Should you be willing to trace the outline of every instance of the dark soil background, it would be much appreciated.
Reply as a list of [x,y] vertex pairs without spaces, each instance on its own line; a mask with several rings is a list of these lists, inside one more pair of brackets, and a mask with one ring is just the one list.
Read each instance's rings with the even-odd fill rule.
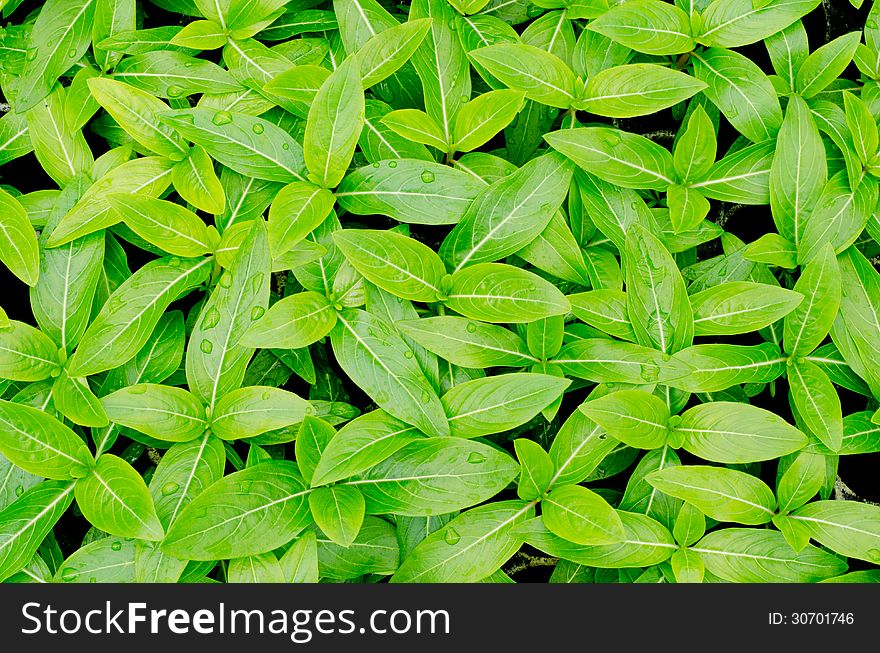
[[[862,29],[870,2],[861,10],[856,10],[845,0],[825,0],[821,6],[804,19],[812,50],[843,34]],[[880,454],[840,457],[839,476],[859,498],[880,503]],[[774,228],[769,206],[738,209],[713,201],[712,215],[725,215],[724,229],[748,243]],[[55,187],[32,153],[0,167],[0,183],[14,187],[23,193]],[[0,303],[11,318],[34,324],[26,286],[0,265]],[[520,554],[507,567],[518,582],[547,582],[552,570],[543,554],[526,546],[522,553],[536,557],[533,562]],[[624,130],[646,134],[674,133],[679,126],[670,109],[648,117],[624,120],[618,123]],[[55,530],[65,556],[78,548],[88,526],[74,510],[68,512]],[[768,389],[750,401],[793,421],[787,399],[788,389],[784,378],[776,381],[774,393]],[[145,11],[143,27],[189,23],[192,18],[171,13],[143,1]],[[127,458],[143,471],[152,465],[144,447],[121,437],[112,451]],[[559,417],[550,426],[540,417],[528,425],[531,437],[547,445],[559,427]],[[736,49],[752,59],[767,73],[773,72],[763,43]],[[413,236],[437,248],[446,232],[445,228],[413,227]],[[366,411],[371,408],[371,400],[354,385],[346,382],[344,390],[348,397],[339,397]],[[838,388],[844,405],[844,414],[865,410],[867,401],[860,395]],[[154,256],[122,241],[128,255],[130,268],[135,271]],[[588,390],[582,389],[567,394],[559,414],[567,417],[584,399]],[[108,149],[105,141],[91,132],[87,126],[83,131],[96,158]],[[738,135],[723,119],[719,142],[719,152],[724,152]],[[27,0],[13,15],[11,22],[18,23],[44,3],[33,0]],[[600,486],[623,492],[629,474],[623,472],[606,479]],[[309,396],[311,388],[295,375],[285,387],[303,396]],[[761,475],[771,486],[775,486],[776,464],[762,464]],[[715,241],[700,248],[700,259],[721,254],[720,244]],[[171,307],[188,311],[200,297],[195,293]],[[395,221],[376,217],[370,221],[373,228],[394,227]],[[313,347],[316,368],[329,358],[321,355],[320,344]],[[519,428],[516,434],[503,434],[492,439],[506,444],[524,430]],[[743,337],[742,344],[755,344],[762,341],[757,335]],[[243,460],[247,455],[247,445],[239,442],[235,448]],[[858,71],[852,65],[844,76],[858,80]],[[504,147],[504,140],[500,137],[486,147]],[[515,498],[515,491],[509,490],[498,498]],[[345,379],[330,355],[328,363]],[[657,141],[669,147],[672,141],[659,136]],[[690,462],[689,454],[679,451],[683,461]],[[863,564],[853,560],[852,569],[864,568]],[[204,55],[216,60],[218,51]],[[515,28],[521,32],[524,24]]]

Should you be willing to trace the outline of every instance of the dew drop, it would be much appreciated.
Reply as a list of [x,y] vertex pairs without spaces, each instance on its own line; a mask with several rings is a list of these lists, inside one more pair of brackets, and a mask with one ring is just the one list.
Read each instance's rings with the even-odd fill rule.
[[475,333],[477,329],[477,327],[475,323],[469,322],[466,327],[466,331],[469,333]]
[[260,272],[251,277],[250,281],[252,290],[256,293],[259,292],[265,277],[264,273]]
[[407,349],[406,351],[405,349],[404,356],[405,358],[409,359],[413,358],[413,353],[411,350]]
[[431,183],[434,181],[435,177],[434,173],[428,170],[426,170],[421,173],[421,180],[425,183]]
[[182,264],[180,258],[176,257],[172,257],[168,262],[171,267],[178,267]]
[[657,368],[651,367],[647,367],[642,370],[640,377],[647,383],[652,383],[656,382],[659,377],[659,372]]
[[252,309],[251,313],[251,317],[252,321],[259,320],[265,313],[265,308],[258,306]]
[[420,397],[421,402],[425,404],[429,402],[431,398],[431,394],[427,391],[423,391]]
[[457,22],[455,18],[453,18],[448,21],[448,26],[450,30],[456,30],[458,25],[457,26]]
[[397,163],[396,161],[390,161],[388,165],[389,165],[390,168],[396,168],[398,164]]
[[19,497],[23,495],[24,491],[24,486],[22,485],[18,485],[15,490],[15,494]]
[[267,391],[262,393],[261,398],[263,401],[267,401],[271,399],[271,395],[272,396],[270,391]]
[[213,124],[219,126],[228,124],[232,122],[232,115],[227,111],[218,111],[214,116],[212,120]]
[[201,351],[206,354],[210,354],[213,349],[213,343],[209,340],[206,339],[201,341],[200,348]]
[[175,85],[170,85],[167,89],[167,95],[171,98],[175,98],[179,97],[184,94],[184,90],[181,86]]
[[220,312],[216,308],[212,308],[207,311],[202,323],[202,329],[210,329],[214,327],[219,323],[220,317]]
[[169,482],[162,486],[161,490],[162,496],[169,496],[175,493],[179,490],[179,484],[175,482]]
[[29,61],[34,61],[37,57],[38,53],[38,49],[34,47],[34,49],[29,50],[26,55],[26,60]]
[[111,545],[111,549],[114,551],[120,551],[122,548],[122,543],[119,541],[114,541]]
[[374,169],[375,167],[376,169],[380,168],[380,164],[379,162],[375,162],[372,164]]
[[309,415],[313,415],[315,412],[314,408],[310,405],[307,405],[305,409],[305,414]]
[[264,131],[264,127],[263,125],[259,123],[255,123],[252,127],[252,131],[256,134],[262,134]]
[[448,528],[445,534],[444,540],[447,544],[451,545],[455,545],[460,541],[461,537],[459,533],[453,528]]
[[136,385],[130,386],[129,390],[130,394],[137,395],[142,395],[146,393],[147,387],[145,384],[138,384]]
[[78,576],[78,572],[74,569],[70,567],[66,567],[62,572],[61,577],[64,582],[73,582],[77,580]]
[[482,453],[476,452],[472,452],[467,459],[468,463],[473,464],[481,464],[485,462],[487,458]]
[[233,281],[233,277],[230,272],[226,272],[220,277],[219,283],[223,288],[227,288],[231,287]]
[[290,146],[288,143],[283,143],[281,146],[283,150],[289,150]]
[[72,58],[76,57],[77,53],[77,50],[73,48],[69,50],[68,55],[71,59]]

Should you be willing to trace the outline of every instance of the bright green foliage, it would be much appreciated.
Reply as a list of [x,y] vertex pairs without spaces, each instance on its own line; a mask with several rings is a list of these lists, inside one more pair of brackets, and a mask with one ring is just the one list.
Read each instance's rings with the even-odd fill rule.
[[510,582],[535,563],[551,582],[845,582],[880,575],[880,508],[843,491],[854,468],[845,457],[880,454],[880,4],[811,0],[53,0],[0,2],[0,167],[0,582]]

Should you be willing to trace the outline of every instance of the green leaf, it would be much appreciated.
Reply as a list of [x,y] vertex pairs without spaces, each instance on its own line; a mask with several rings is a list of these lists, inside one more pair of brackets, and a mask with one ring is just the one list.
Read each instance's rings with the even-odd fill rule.
[[517,487],[517,497],[526,500],[538,499],[551,485],[555,471],[555,466],[549,455],[537,442],[524,438],[519,438],[513,441],[517,458],[520,464],[520,474]]
[[197,257],[208,253],[213,249],[209,229],[195,213],[175,203],[135,194],[109,194],[106,199],[110,205],[122,218],[126,225],[142,238],[170,254],[183,257]]
[[357,62],[352,59],[341,63],[322,85],[312,102],[305,130],[303,150],[310,180],[323,187],[332,189],[341,182],[351,160],[363,126],[364,100]]
[[102,234],[95,234],[71,242],[64,246],[52,249],[44,249],[40,261],[40,277],[30,293],[31,308],[42,332],[52,338],[68,354],[79,342],[88,325],[94,297],[102,274],[105,249],[105,240]]
[[77,175],[88,172],[94,161],[93,155],[81,131],[72,125],[65,108],[67,89],[56,85],[53,91],[26,114],[28,131],[37,160],[48,175],[61,187],[71,182]]
[[568,375],[596,382],[641,384],[645,383],[670,382],[691,373],[690,367],[653,348],[605,338],[587,338],[574,341],[564,347],[551,362],[562,367],[563,371]]
[[566,159],[558,154],[551,153],[530,161],[514,173],[490,185],[473,201],[457,226],[449,233],[439,250],[440,255],[455,274],[468,265],[498,260],[521,249],[541,233],[564,201],[570,185],[572,167]]
[[411,19],[398,26],[390,27],[373,36],[362,45],[355,54],[363,87],[365,89],[375,86],[400,69],[412,56],[424,39],[432,24],[432,19],[428,18]]
[[585,323],[610,335],[629,341],[635,341],[635,335],[627,314],[626,301],[626,295],[622,291],[609,289],[597,289],[590,291],[568,296],[573,314]]
[[605,127],[585,127],[546,133],[544,139],[554,148],[582,168],[613,184],[627,188],[664,190],[672,184],[675,174],[672,156],[668,151],[643,136]]
[[717,140],[716,131],[711,119],[702,106],[698,105],[691,113],[685,130],[678,138],[673,153],[674,166],[679,178],[683,181],[698,181],[705,177],[715,162],[717,150]]
[[851,62],[861,39],[861,32],[851,32],[828,42],[809,55],[799,68],[795,81],[795,89],[801,97],[806,99],[811,98],[822,92],[830,84],[841,75]]
[[683,504],[675,522],[673,533],[677,542],[684,546],[690,546],[703,537],[706,529],[706,523],[704,515],[701,511],[690,504]]
[[182,509],[211,485],[222,478],[226,461],[226,455],[222,441],[205,433],[201,438],[172,445],[164,454],[152,477],[149,487],[159,519],[166,532],[171,524],[175,522]]
[[692,344],[694,332],[693,313],[684,282],[672,257],[660,241],[642,227],[634,227],[627,235],[624,252],[626,265],[627,310],[638,344],[655,347],[663,352],[672,353]]
[[750,261],[791,269],[797,267],[797,251],[791,242],[776,233],[768,233],[748,245],[743,255]]
[[25,210],[16,198],[11,195],[4,189],[0,188],[0,259],[15,276],[30,286],[35,286],[39,278],[40,266],[39,247],[36,234],[33,227],[29,221]]
[[216,111],[206,108],[194,108],[163,113],[161,117],[162,122],[172,127],[184,137],[201,146],[218,162],[245,176],[286,183],[296,180],[305,181],[306,166],[302,147],[283,129],[264,119],[242,113],[234,113],[222,110]]
[[592,76],[587,83],[583,98],[576,103],[577,108],[582,108],[594,114],[616,118],[627,118],[651,114],[672,106],[689,98],[707,88],[706,83],[689,75],[654,64],[639,63],[612,67]]
[[308,182],[292,182],[284,187],[275,195],[270,207],[268,224],[270,249],[275,257],[287,253],[325,220],[333,208],[333,197],[331,193]]
[[835,552],[844,556],[867,561],[876,564],[880,556],[880,518],[880,509],[876,506],[853,501],[814,501],[793,512],[791,518],[807,526],[813,539]]
[[59,367],[58,350],[52,340],[41,331],[23,322],[12,320],[0,332],[0,378],[16,381],[31,382],[40,381],[59,374]]
[[767,284],[743,281],[723,283],[689,296],[694,309],[695,336],[715,335],[730,335],[759,330],[786,316],[798,307],[805,298],[800,293]]
[[469,102],[459,111],[455,121],[452,147],[455,151],[468,152],[483,145],[512,122],[522,107],[524,96],[523,92],[510,90],[495,90],[480,95]]
[[463,218],[471,203],[485,188],[485,184],[468,173],[429,161],[405,158],[371,165],[349,173],[339,186],[335,195],[342,208],[356,215],[385,215],[401,222],[416,224],[456,224]]
[[298,537],[283,556],[279,560],[285,580],[292,583],[317,583],[319,578],[317,545],[315,531],[307,531]]
[[284,583],[283,571],[279,561],[273,553],[265,553],[260,555],[235,558],[230,561],[227,573],[227,583]]
[[430,351],[458,366],[472,368],[484,368],[496,366],[515,367],[538,362],[529,352],[525,344],[519,336],[504,327],[447,315],[395,322],[395,327],[405,335]]
[[428,382],[409,348],[396,331],[382,320],[360,310],[347,309],[337,314],[337,323],[331,332],[331,342],[339,365],[377,404],[393,416],[417,427],[428,435],[448,435],[449,426],[439,398]]
[[593,546],[580,545],[558,537],[548,530],[543,522],[543,518],[531,519],[516,531],[517,536],[522,537],[526,543],[550,555],[592,567],[616,569],[614,568],[647,567],[664,562],[678,548],[668,530],[654,520],[641,514],[622,511],[617,512],[623,526],[624,538],[617,543]]
[[93,428],[99,428],[107,426],[109,422],[99,400],[92,391],[88,384],[86,379],[70,377],[66,370],[62,370],[52,387],[52,399],[56,409],[65,417],[76,424]]
[[187,346],[186,359],[186,376],[191,391],[213,410],[221,397],[241,385],[247,364],[254,351],[239,342],[244,334],[256,320],[264,315],[268,302],[271,262],[266,225],[262,218],[249,223],[248,234],[231,265],[221,276],[219,282],[201,309]]
[[478,65],[510,88],[524,93],[526,98],[545,105],[561,108],[569,108],[577,99],[577,78],[574,73],[560,58],[538,47],[517,43],[499,43],[468,52],[468,56]]
[[803,270],[793,290],[802,294],[805,299],[796,308],[785,316],[783,341],[785,351],[795,357],[805,355],[813,351],[826,337],[837,315],[842,295],[841,272],[832,248],[827,245]]
[[455,437],[433,437],[418,439],[401,448],[379,463],[345,483],[360,489],[366,499],[366,513],[420,516],[446,514],[487,501],[509,484],[519,474],[519,467],[509,454],[483,443]]
[[808,430],[818,437],[828,448],[835,452],[839,450],[842,444],[843,432],[843,420],[840,400],[835,389],[827,375],[816,365],[809,361],[796,360],[788,365],[788,378],[791,395],[797,412]]
[[295,446],[295,457],[301,473],[305,481],[311,484],[314,472],[324,451],[337,432],[332,425],[320,418],[307,415],[303,420],[296,437]]
[[312,491],[309,496],[309,503],[312,515],[319,528],[334,542],[344,547],[349,547],[354,541],[363,523],[365,511],[365,500],[363,494],[355,487],[343,485],[318,488]]
[[85,518],[98,529],[119,537],[128,537],[153,541],[160,540],[165,536],[150,493],[142,477],[125,460],[109,454],[104,454],[84,478],[77,481],[75,488],[77,503]]
[[646,392],[635,390],[622,390],[583,403],[580,408],[589,418],[598,424],[613,437],[633,447],[645,449],[653,449],[662,446],[666,441],[669,425],[669,410],[665,403],[657,397]]
[[684,436],[683,448],[705,460],[723,463],[747,463],[768,460],[800,450],[808,442],[803,433],[773,413],[755,406],[722,401],[708,403],[702,404],[688,410],[681,416],[681,422],[673,429]]
[[197,208],[214,215],[222,214],[225,209],[226,198],[224,189],[220,180],[214,170],[214,162],[203,147],[197,145],[190,149],[187,157],[175,164],[172,174],[172,182],[176,191],[186,201],[192,204]]
[[675,552],[670,560],[671,567],[677,583],[698,583],[703,582],[705,571],[705,566],[700,555],[687,549],[682,549]]
[[232,440],[252,437],[299,423],[309,412],[314,410],[308,402],[295,394],[278,388],[262,386],[250,386],[227,392],[216,404],[211,417],[210,427],[213,434],[225,440]]
[[549,485],[560,485],[568,483],[578,483],[589,477],[602,461],[619,444],[614,438],[609,438],[602,428],[587,418],[581,410],[575,410],[565,421],[552,441],[549,453],[556,470]]
[[806,102],[797,96],[793,96],[788,105],[785,118],[779,133],[770,176],[770,202],[774,220],[780,234],[792,242],[800,250],[800,241],[810,213],[817,204],[827,179],[827,167],[824,145]]
[[729,582],[762,583],[776,583],[780,582],[799,583],[814,582],[838,575],[846,570],[847,565],[837,557],[811,545],[799,552],[795,552],[780,533],[768,530],[737,528],[714,530],[689,549],[699,554],[709,572]]
[[315,468],[311,482],[313,486],[324,485],[348,478],[369,469],[387,458],[411,442],[423,436],[418,430],[392,417],[383,411],[377,410],[363,415],[351,421],[334,434],[326,445]]
[[772,0],[758,4],[751,0],[716,0],[702,13],[702,29],[697,39],[702,43],[725,47],[737,47],[762,40],[782,30],[817,7],[822,0]]
[[443,263],[430,247],[399,233],[377,230],[338,230],[333,235],[333,240],[356,270],[377,286],[399,297],[413,301],[436,302],[440,291],[440,283],[445,273]]
[[169,304],[186,291],[204,282],[209,272],[209,259],[189,259],[165,258],[148,263],[133,275],[116,290],[86,331],[76,351],[67,366],[68,372],[74,377],[84,377],[116,367],[132,358],[147,341],[153,329]]
[[701,465],[686,465],[655,471],[647,477],[648,483],[664,493],[681,499],[696,507],[707,516],[718,521],[755,525],[770,522],[776,507],[776,500],[771,489],[760,480],[746,473],[731,469]]
[[776,93],[770,81],[758,66],[749,59],[734,51],[721,48],[710,48],[695,56],[694,75],[706,83],[705,95],[711,100],[738,131],[756,143],[775,137],[783,122],[782,113]]
[[390,575],[398,568],[400,554],[400,550],[393,526],[383,519],[367,516],[358,535],[349,547],[343,547],[333,542],[323,535],[317,535],[317,553],[320,575],[325,578],[344,580],[358,579],[368,574]]
[[564,485],[556,487],[541,501],[542,517],[547,528],[558,537],[583,545],[599,546],[613,544],[623,541],[626,536],[622,521],[615,510],[599,495],[584,487],[577,485]]
[[440,529],[430,534],[405,558],[392,578],[392,582],[474,582],[486,577],[501,567],[518,550],[520,543],[510,535],[515,528],[533,516],[533,504],[520,501],[505,501],[492,503],[471,510],[457,517]]
[[508,265],[496,263],[479,263],[465,268],[452,275],[446,306],[462,315],[477,320],[496,323],[526,323],[538,319],[567,313],[570,307],[568,301],[556,287],[533,273]]
[[74,485],[69,481],[47,481],[32,487],[0,513],[0,580],[5,580],[22,568],[32,559],[38,548],[72,502]]
[[103,537],[84,546],[76,551],[59,566],[53,582],[78,583],[135,583],[135,563],[136,547],[135,543],[126,539],[121,540],[115,537]]
[[177,161],[183,160],[187,155],[186,145],[182,138],[170,127],[160,122],[159,115],[170,110],[168,105],[147,92],[117,80],[108,78],[92,78],[87,81],[92,96],[135,141],[150,151]]
[[668,381],[671,386],[689,392],[720,392],[736,385],[769,383],[785,374],[787,358],[783,356],[778,346],[772,343],[764,343],[754,346],[726,344],[708,344],[694,345],[675,354],[673,358],[691,369],[688,375]]
[[735,202],[751,205],[767,204],[770,200],[770,195],[768,190],[775,150],[775,143],[769,142],[752,145],[727,155],[715,164],[704,179],[690,185],[708,198],[723,201]]
[[272,305],[264,316],[250,327],[241,337],[240,344],[245,347],[295,349],[308,346],[326,336],[336,324],[336,312],[333,306],[324,296],[314,292],[306,292],[288,296]]
[[309,493],[294,463],[287,461],[270,461],[230,474],[211,485],[184,508],[169,529],[160,548],[170,556],[193,560],[212,560],[256,555],[270,551],[292,540],[307,523],[309,512],[306,496]]
[[14,464],[28,472],[46,478],[57,480],[68,480],[81,477],[94,465],[94,459],[82,439],[66,426],[46,412],[29,406],[0,400],[0,452]]
[[545,374],[523,373],[510,373],[497,376],[480,378],[455,385],[441,399],[449,421],[451,435],[469,438],[482,436],[509,430],[526,423],[559,397],[570,383],[567,379]]
[[589,24],[589,28],[627,47],[642,53],[657,55],[680,54],[692,51],[696,44],[691,31],[691,23],[688,14],[678,7],[658,0],[634,0],[616,6],[603,13]]
[[825,470],[825,461],[823,457],[814,453],[800,452],[777,481],[777,494],[780,514],[785,514],[799,507],[814,497],[820,490],[824,480]]
[[58,78],[81,58],[88,50],[91,40],[91,31],[97,0],[47,0],[33,25],[28,42],[28,52],[20,80],[16,86],[15,108],[20,114],[34,106],[48,94]]
[[81,237],[112,226],[121,220],[120,216],[112,210],[107,198],[112,193],[135,193],[155,197],[161,195],[170,185],[173,164],[170,160],[160,157],[143,157],[129,161],[110,170],[88,188],[73,208],[62,217],[46,241],[46,247],[59,247]]

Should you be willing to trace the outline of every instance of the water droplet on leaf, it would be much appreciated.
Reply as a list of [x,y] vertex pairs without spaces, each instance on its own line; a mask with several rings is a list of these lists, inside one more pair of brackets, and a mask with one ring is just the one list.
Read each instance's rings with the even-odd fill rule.
[[259,123],[255,123],[252,127],[252,131],[256,134],[262,134],[264,131],[264,127],[263,125]]
[[204,339],[200,345],[200,349],[203,353],[208,354],[212,353],[213,348],[213,344],[210,340]]
[[448,528],[445,534],[444,539],[445,542],[450,545],[455,545],[460,541],[461,537],[459,533],[453,528]]
[[212,120],[213,124],[220,126],[228,124],[232,122],[232,115],[227,111],[218,111],[214,116]]
[[179,484],[175,482],[169,482],[164,485],[161,489],[162,496],[169,496],[175,493],[179,490]]
[[482,453],[476,452],[472,452],[467,459],[469,464],[480,464],[485,462],[487,458]]
[[252,309],[251,314],[251,319],[254,321],[259,320],[265,313],[265,308],[258,306]]
[[431,183],[434,181],[435,177],[434,173],[428,170],[424,170],[421,175],[421,180],[425,183]]

